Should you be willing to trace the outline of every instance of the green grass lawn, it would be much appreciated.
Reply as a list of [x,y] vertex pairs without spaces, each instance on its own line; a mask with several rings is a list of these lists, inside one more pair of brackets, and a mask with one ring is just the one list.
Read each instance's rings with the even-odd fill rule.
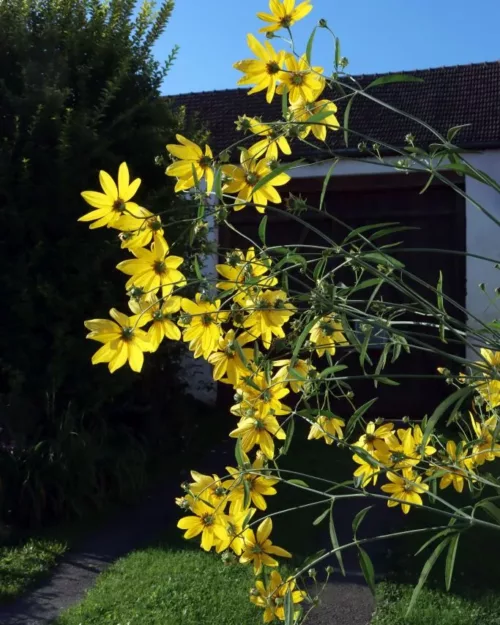
[[470,599],[437,590],[423,589],[414,608],[408,617],[404,617],[413,591],[413,585],[390,583],[382,583],[377,586],[377,609],[371,625],[500,625],[500,594],[486,594],[480,598]]
[[174,550],[167,546],[157,546],[133,553],[117,562],[105,573],[101,575],[82,603],[70,609],[56,621],[55,625],[101,625],[105,623],[139,625],[208,625],[214,623],[218,625],[256,625],[262,623],[262,611],[249,602],[249,591],[253,583],[252,568],[239,565],[224,565],[220,558],[197,549]]
[[8,602],[23,592],[30,586],[37,582],[50,571],[67,548],[65,543],[49,538],[41,538],[39,539],[29,539],[24,543],[17,546],[7,547],[0,547],[0,602]]

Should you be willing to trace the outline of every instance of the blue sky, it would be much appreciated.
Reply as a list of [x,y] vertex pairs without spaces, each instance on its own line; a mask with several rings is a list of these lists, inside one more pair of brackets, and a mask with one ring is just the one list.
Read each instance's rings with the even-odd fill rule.
[[[500,0],[313,0],[314,10],[293,29],[304,50],[310,31],[322,16],[342,41],[342,54],[350,59],[349,71],[354,74],[406,70],[496,60],[500,59],[500,40],[498,34],[500,19]],[[164,84],[164,94],[170,94],[217,89],[234,88],[240,74],[232,68],[232,62],[251,57],[246,44],[246,33],[251,32],[255,34],[262,23],[255,15],[257,11],[268,11],[268,0],[177,0],[175,10],[167,30],[155,50],[158,59],[165,59],[174,43],[181,46],[178,58]],[[327,68],[331,66],[332,58],[331,38],[328,32],[322,30],[317,33],[312,61]]]

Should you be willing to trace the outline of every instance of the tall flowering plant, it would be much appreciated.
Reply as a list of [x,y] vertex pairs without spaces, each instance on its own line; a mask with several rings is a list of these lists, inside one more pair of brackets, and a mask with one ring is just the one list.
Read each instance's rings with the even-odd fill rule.
[[[198,204],[198,214],[189,224],[193,246],[213,228],[231,227],[230,211],[256,210],[261,216],[258,241],[250,240],[247,249],[229,249],[216,267],[217,279],[204,274],[201,254],[195,252],[188,261],[172,252],[168,241],[168,218],[151,213],[136,201],[140,179],[131,180],[126,163],[121,164],[116,181],[103,170],[99,176],[102,191],[84,191],[82,197],[93,209],[79,219],[94,228],[114,228],[128,257],[116,267],[127,276],[128,314],[111,309],[110,318],[85,321],[89,338],[101,344],[92,359],[93,364],[106,363],[111,373],[126,365],[140,373],[145,358],[167,340],[184,341],[194,358],[204,358],[212,367],[214,380],[233,387],[235,423],[229,434],[235,441],[235,466],[225,468],[225,475],[204,475],[194,471],[177,503],[184,513],[178,524],[186,539],[200,540],[201,548],[253,568],[256,580],[249,599],[263,611],[264,622],[299,623],[315,603],[302,579],[310,567],[335,554],[342,568],[342,549],[356,548],[368,583],[373,587],[373,567],[355,528],[352,542],[341,546],[332,538],[332,549],[288,576],[278,568],[292,553],[274,542],[272,517],[267,512],[268,498],[276,496],[283,482],[320,497],[312,504],[326,507],[317,522],[331,515],[335,499],[377,497],[406,515],[417,506],[435,509],[443,524],[399,533],[434,532],[431,566],[443,550],[447,549],[446,584],[450,585],[459,537],[471,526],[500,529],[499,482],[491,473],[490,464],[500,456],[500,396],[498,327],[476,320],[477,330],[448,313],[452,300],[443,293],[442,284],[428,286],[433,299],[424,297],[412,287],[411,273],[378,242],[397,226],[352,229],[342,241],[333,240],[302,217],[304,210],[335,220],[322,206],[311,207],[304,198],[284,195],[294,169],[304,162],[278,160],[290,156],[302,141],[327,153],[332,166],[323,184],[323,197],[339,155],[328,146],[328,136],[339,131],[349,140],[349,114],[354,97],[367,97],[383,106],[370,92],[371,85],[363,89],[346,71],[348,61],[340,55],[340,42],[324,19],[314,28],[303,55],[296,51],[292,27],[312,11],[311,1],[270,0],[268,12],[258,13],[265,39],[249,33],[247,41],[252,56],[234,64],[251,95],[265,93],[265,100],[282,99],[282,118],[270,123],[242,114],[236,122],[243,139],[218,155],[181,135],[166,149],[173,159],[165,174],[176,179],[176,190]],[[403,418],[399,424],[367,416],[376,399],[356,405],[356,376],[350,377],[345,356],[357,352],[364,376],[378,385],[398,382],[383,375],[386,364],[420,349],[440,354],[444,364],[438,375],[455,390],[429,417],[415,423]],[[352,457],[352,481],[341,485],[330,476],[304,476],[314,487],[278,466],[287,453],[298,419],[308,423],[310,445],[325,444]],[[434,130],[435,142],[427,153],[408,135],[405,148],[390,147],[400,154],[397,169],[425,171],[464,193],[443,175],[443,168],[465,173],[499,190],[498,185],[462,159],[452,141],[459,129],[451,129],[446,139]],[[285,197],[289,218],[318,233],[324,245],[266,245],[267,211],[280,211]],[[310,61],[318,28],[333,36],[334,70],[331,76]],[[372,337],[383,331],[387,339],[377,363],[366,353]],[[471,492],[474,501],[458,508],[445,497],[450,490]],[[468,360],[445,351],[448,340],[465,344],[474,356]],[[382,285],[405,293],[406,305],[392,303],[380,295]],[[384,164],[380,145],[363,141],[358,147]],[[448,410],[456,426],[453,434],[435,427]],[[348,419],[338,414],[339,400],[345,400],[352,409]],[[336,280],[340,268],[352,276],[349,285]],[[432,334],[417,333],[422,322]]]

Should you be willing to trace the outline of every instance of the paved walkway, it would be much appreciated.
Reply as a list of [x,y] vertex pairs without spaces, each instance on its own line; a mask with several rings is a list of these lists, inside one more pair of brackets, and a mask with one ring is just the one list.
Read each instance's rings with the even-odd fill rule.
[[[126,514],[121,513],[101,530],[91,536],[75,550],[68,553],[50,578],[28,594],[11,604],[0,607],[0,625],[49,625],[65,610],[83,599],[87,590],[92,587],[98,575],[117,559],[136,549],[144,547],[156,541],[161,536],[176,510],[173,500],[179,493],[177,479],[175,484],[160,489],[149,496],[139,504],[129,509]],[[359,576],[346,579],[335,579],[329,583],[321,599],[320,607],[314,610],[307,622],[311,625],[369,625],[373,609],[373,598]],[[217,463],[224,467],[227,462],[221,460],[219,451],[217,455]]]

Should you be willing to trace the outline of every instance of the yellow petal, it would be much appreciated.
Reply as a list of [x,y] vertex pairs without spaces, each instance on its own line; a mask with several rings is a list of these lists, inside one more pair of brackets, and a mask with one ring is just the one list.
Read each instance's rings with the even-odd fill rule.
[[118,199],[118,190],[116,185],[114,181],[110,175],[102,169],[99,173],[99,178],[101,186],[105,194],[114,201]]

